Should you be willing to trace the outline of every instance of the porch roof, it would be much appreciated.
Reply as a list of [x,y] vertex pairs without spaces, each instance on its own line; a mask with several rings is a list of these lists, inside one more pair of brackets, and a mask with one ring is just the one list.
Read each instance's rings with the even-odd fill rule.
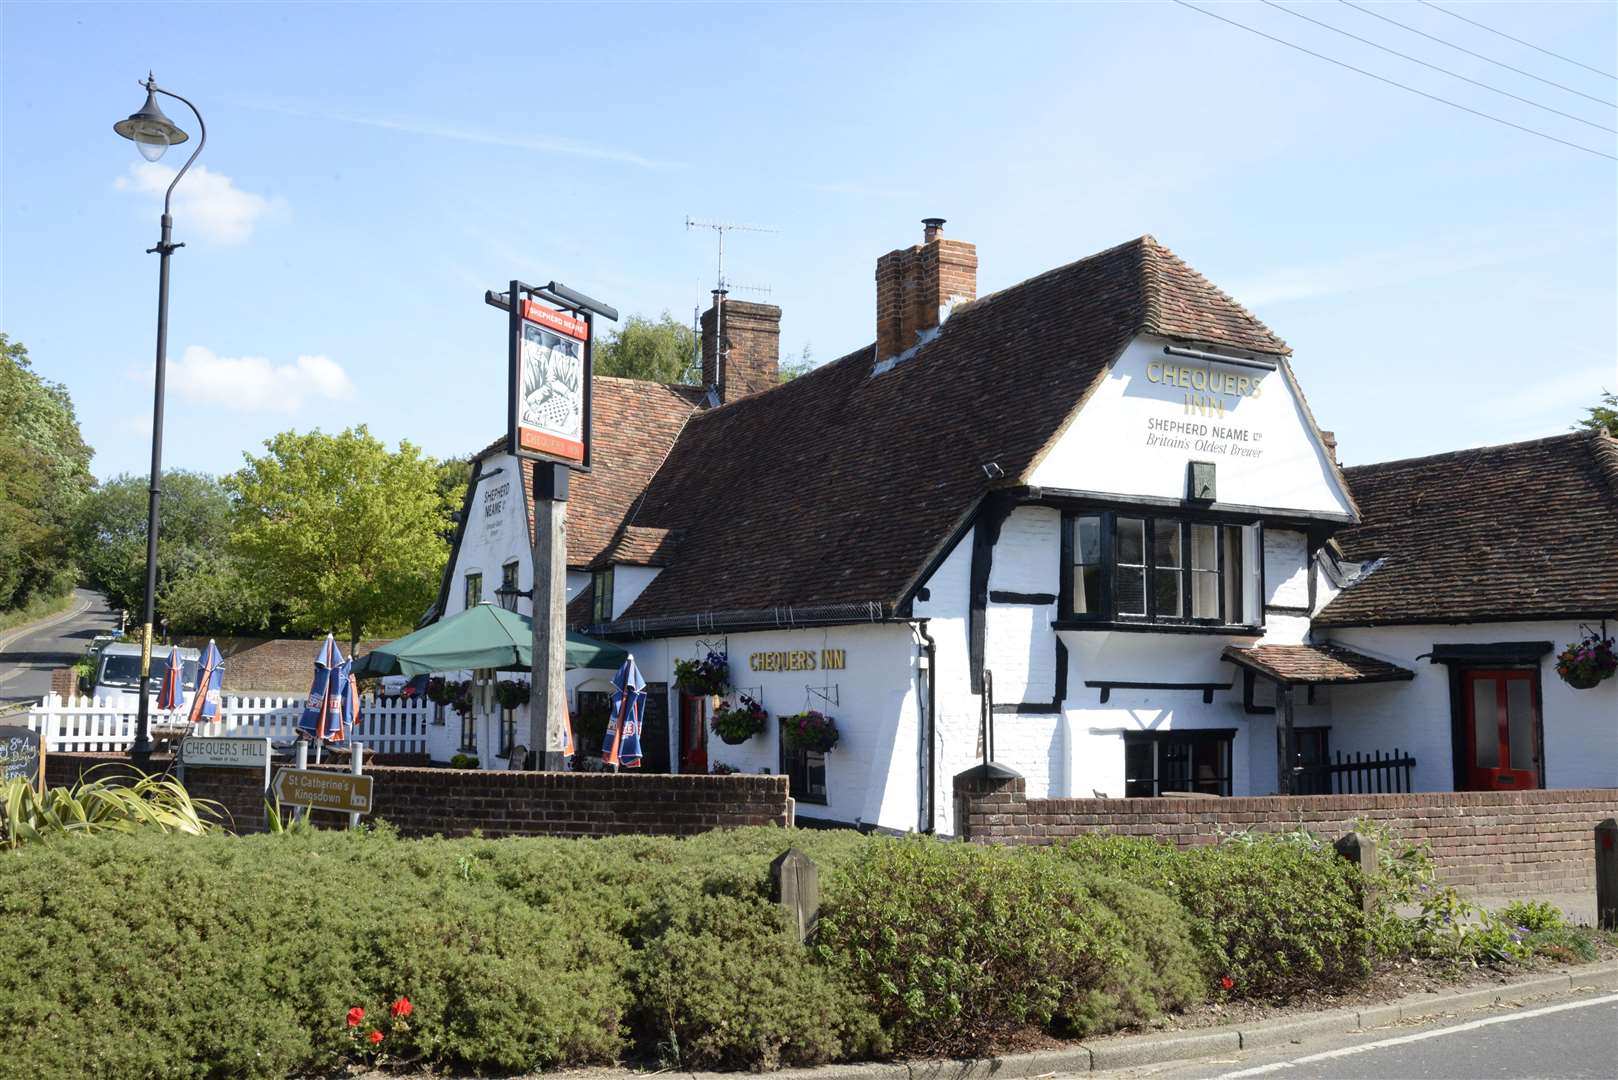
[[1317,685],[1407,681],[1414,678],[1414,672],[1404,667],[1357,652],[1332,642],[1322,644],[1266,645],[1251,647],[1228,646],[1222,658],[1283,685]]

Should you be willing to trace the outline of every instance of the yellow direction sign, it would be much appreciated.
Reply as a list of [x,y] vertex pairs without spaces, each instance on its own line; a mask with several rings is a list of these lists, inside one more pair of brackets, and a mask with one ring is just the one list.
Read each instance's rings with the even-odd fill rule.
[[274,795],[280,803],[314,809],[352,813],[369,814],[372,809],[373,780],[372,776],[285,768],[276,774],[273,786]]

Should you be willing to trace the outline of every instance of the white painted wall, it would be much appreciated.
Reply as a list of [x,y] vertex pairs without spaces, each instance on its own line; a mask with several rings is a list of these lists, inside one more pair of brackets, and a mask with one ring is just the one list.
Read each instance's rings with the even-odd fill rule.
[[613,619],[619,618],[639,597],[660,572],[660,568],[623,565],[615,565],[613,569]]
[[945,834],[953,833],[953,777],[979,760],[980,700],[970,689],[969,648],[970,567],[975,530],[969,529],[926,582],[927,599],[917,598],[912,607],[915,617],[928,619],[928,631],[936,643],[934,747],[937,791],[934,801],[934,829]]
[[[1187,460],[1214,461],[1216,468],[1219,502],[1315,512],[1350,513],[1350,504],[1331,473],[1328,454],[1310,430],[1303,408],[1282,373],[1214,364],[1163,354],[1164,340],[1142,336],[1130,344],[1071,425],[1029,475],[1028,482],[1037,486],[1180,499],[1186,495]],[[1164,366],[1199,370],[1204,387],[1210,371],[1223,386],[1227,374],[1247,392],[1215,395],[1225,408],[1223,417],[1186,412],[1185,394],[1208,392],[1162,382]],[[1152,422],[1196,425],[1191,433],[1152,427]]]
[[1307,537],[1301,532],[1266,527],[1263,538],[1265,602],[1267,606],[1308,608],[1308,572]]
[[1331,749],[1345,752],[1401,749],[1410,751],[1417,759],[1413,785],[1420,791],[1453,790],[1453,763],[1449,667],[1416,659],[1437,644],[1474,644],[1552,640],[1555,648],[1540,663],[1543,709],[1545,777],[1548,788],[1618,787],[1618,679],[1609,679],[1592,690],[1578,691],[1565,684],[1555,672],[1554,653],[1583,635],[1574,621],[1333,629],[1328,636],[1352,648],[1393,661],[1417,672],[1414,682],[1331,688]]

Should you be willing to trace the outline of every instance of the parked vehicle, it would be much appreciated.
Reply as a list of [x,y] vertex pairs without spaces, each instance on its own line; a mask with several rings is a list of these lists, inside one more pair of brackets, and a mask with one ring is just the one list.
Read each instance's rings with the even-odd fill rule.
[[[113,643],[102,649],[96,671],[93,695],[119,709],[135,710],[138,706],[141,645],[132,643]],[[168,668],[169,649],[154,647],[150,662],[149,699],[153,703]],[[195,691],[201,652],[197,649],[183,648],[179,652],[183,664],[182,685],[188,695]]]

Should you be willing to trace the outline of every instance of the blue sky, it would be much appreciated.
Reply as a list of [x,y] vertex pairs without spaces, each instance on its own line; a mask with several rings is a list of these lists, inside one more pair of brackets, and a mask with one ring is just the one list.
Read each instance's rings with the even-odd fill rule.
[[[70,387],[101,477],[146,467],[151,389],[160,173],[145,169],[110,124],[139,106],[145,71],[199,104],[209,125],[208,147],[177,193],[172,299],[166,464],[225,473],[275,431],[358,423],[443,456],[481,448],[504,427],[503,316],[482,304],[482,290],[513,278],[562,281],[634,313],[689,315],[715,278],[713,234],[685,231],[685,216],[775,225],[776,235],[734,234],[727,244],[729,278],[768,286],[783,309],[783,351],[829,360],[872,341],[876,256],[919,240],[922,216],[948,217],[947,234],[978,244],[982,294],[1148,231],[1256,312],[1295,348],[1295,367],[1321,425],[1338,430],[1344,461],[1358,463],[1561,432],[1618,379],[1615,343],[1618,165],[1394,89],[1170,3],[1039,5],[95,5],[7,3],[2,11],[0,328],[28,345],[40,371]],[[1480,110],[1613,155],[1613,135],[1418,67],[1259,3],[1218,4],[1223,16]],[[1615,4],[1449,4],[1471,18],[1609,72],[1618,69]],[[1610,128],[1618,110],[1485,63],[1337,3],[1291,4],[1296,11]],[[1417,4],[1366,4],[1374,11],[1611,103],[1618,84]],[[164,103],[181,127],[196,127],[183,105]]]

